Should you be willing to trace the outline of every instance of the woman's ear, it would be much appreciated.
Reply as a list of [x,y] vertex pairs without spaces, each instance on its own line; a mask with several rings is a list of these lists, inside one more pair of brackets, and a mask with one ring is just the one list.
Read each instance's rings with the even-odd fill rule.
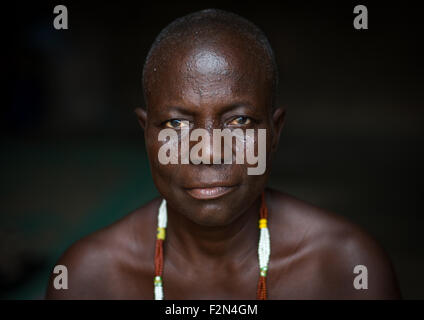
[[274,130],[274,134],[272,140],[271,151],[275,151],[277,149],[280,136],[283,127],[285,122],[285,117],[286,113],[285,108],[281,107],[277,107],[273,112],[272,119]]
[[147,117],[147,111],[144,109],[140,107],[139,107],[134,110],[138,119],[138,121],[140,125],[143,129],[143,131],[146,127]]

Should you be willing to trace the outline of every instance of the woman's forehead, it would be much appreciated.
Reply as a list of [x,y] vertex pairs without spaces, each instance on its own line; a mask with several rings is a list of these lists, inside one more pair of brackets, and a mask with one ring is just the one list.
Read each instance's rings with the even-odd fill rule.
[[200,75],[208,75],[212,74],[221,75],[225,75],[231,72],[232,66],[232,61],[224,54],[218,50],[214,50],[214,48],[203,48],[190,56],[187,62],[187,69],[191,69]]
[[268,84],[266,71],[247,54],[239,51],[237,47],[228,46],[204,46],[180,51],[174,54],[174,59],[159,60],[163,63],[154,67],[154,86],[149,89],[149,101],[156,104],[163,104],[164,100],[173,101],[181,99],[190,103],[199,104],[203,101],[226,100],[254,100],[261,99],[264,92],[269,93],[267,89]]

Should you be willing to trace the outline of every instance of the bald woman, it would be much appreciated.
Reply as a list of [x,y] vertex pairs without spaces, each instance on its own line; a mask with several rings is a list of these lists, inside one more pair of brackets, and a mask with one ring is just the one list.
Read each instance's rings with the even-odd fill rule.
[[[68,267],[68,290],[56,290],[53,285],[53,274],[45,296],[50,299],[337,299],[398,299],[400,294],[390,261],[378,244],[360,228],[340,217],[284,193],[266,188],[273,155],[277,147],[285,116],[284,109],[276,105],[278,74],[273,51],[265,35],[253,24],[240,16],[220,10],[205,10],[179,18],[161,31],[150,50],[143,68],[143,87],[146,106],[135,111],[143,130],[153,178],[161,197],[146,204],[117,222],[78,241],[65,252],[58,263]],[[249,163],[221,163],[194,161],[163,164],[158,159],[159,150],[166,142],[158,138],[163,129],[175,130],[179,142],[184,128],[191,130],[202,128],[211,134],[215,129],[266,130],[266,154],[259,155],[267,160],[264,174],[248,175]],[[369,280],[367,286],[358,288],[354,283],[356,266],[365,266]],[[251,143],[258,148],[256,135]],[[244,149],[249,142],[245,139]]]

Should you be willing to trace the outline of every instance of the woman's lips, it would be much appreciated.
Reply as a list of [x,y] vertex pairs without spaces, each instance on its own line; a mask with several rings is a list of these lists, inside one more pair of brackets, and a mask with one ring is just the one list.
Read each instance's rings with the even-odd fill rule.
[[194,188],[186,189],[187,193],[196,199],[202,200],[215,199],[220,197],[232,191],[235,187],[236,186],[232,186],[230,187],[212,187],[198,188]]

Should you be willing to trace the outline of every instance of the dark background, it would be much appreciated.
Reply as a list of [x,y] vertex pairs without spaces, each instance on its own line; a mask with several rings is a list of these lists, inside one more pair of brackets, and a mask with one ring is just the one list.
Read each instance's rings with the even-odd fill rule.
[[[133,112],[134,107],[142,105],[141,72],[145,55],[158,32],[175,18],[194,11],[211,7],[227,9],[246,17],[263,29],[268,36],[276,54],[281,76],[280,102],[287,107],[287,119],[273,169],[270,185],[344,216],[363,227],[380,242],[392,258],[404,298],[424,298],[423,208],[420,189],[423,176],[423,51],[420,46],[423,39],[422,17],[419,8],[408,2],[376,4],[366,1],[337,4],[323,1],[299,4],[287,1],[268,3],[263,1],[232,3],[227,2],[175,3],[134,1],[41,3],[33,1],[2,7],[3,77],[6,83],[2,106],[2,131],[0,233],[0,297],[10,299],[30,299],[43,297],[48,275],[63,250],[79,238],[116,220],[154,197],[157,193],[152,182],[144,148],[143,136]],[[369,13],[369,29],[360,31],[353,29],[353,7],[359,4],[367,5]],[[69,30],[54,30],[53,7],[65,3],[69,14]]]

